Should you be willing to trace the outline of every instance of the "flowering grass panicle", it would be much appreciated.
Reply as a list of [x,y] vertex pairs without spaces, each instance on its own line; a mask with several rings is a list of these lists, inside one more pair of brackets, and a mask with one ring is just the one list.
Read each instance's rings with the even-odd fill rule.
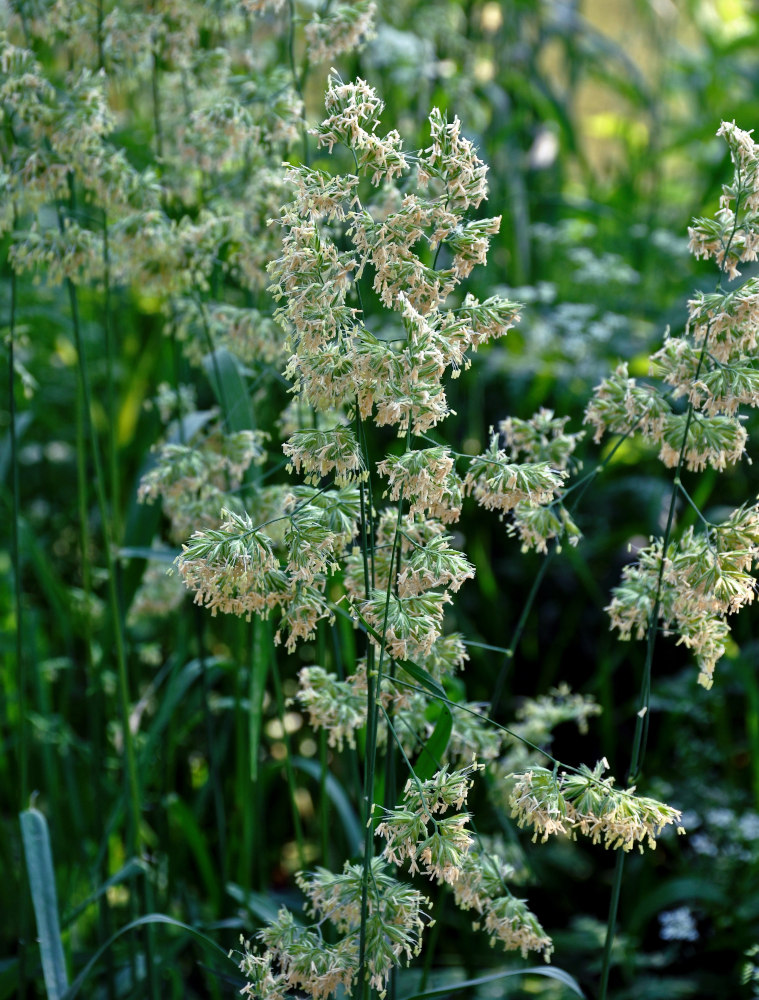
[[[307,911],[319,921],[310,928],[297,923],[289,910],[281,908],[277,917],[259,932],[258,937],[267,950],[258,955],[246,941],[239,968],[248,976],[247,995],[268,997],[272,1000],[284,993],[299,989],[316,1000],[335,995],[340,986],[350,993],[357,980],[359,945],[362,921],[363,866],[346,863],[341,873],[335,874],[324,868],[298,875],[295,880],[308,899]],[[379,858],[371,860],[371,874],[364,931],[367,942],[369,985],[384,995],[391,971],[403,962],[408,963],[421,950],[421,936],[428,918],[424,908],[430,901],[416,890],[390,876]],[[325,920],[330,922],[340,936],[336,943],[328,944],[322,936],[321,925]]]
[[422,782],[412,778],[407,781],[401,806],[384,810],[382,820],[376,829],[376,834],[387,841],[384,856],[398,866],[409,859],[411,872],[422,872],[430,877],[452,884],[458,879],[463,858],[474,841],[472,835],[466,828],[470,818],[467,812],[458,812],[451,816],[438,816],[454,806],[459,811],[465,803],[471,783],[471,774],[482,766],[473,761],[469,766],[450,772],[445,766],[429,780]]
[[[640,435],[659,448],[659,457],[665,466],[677,469],[676,489],[692,504],[679,478],[681,468],[697,472],[709,467],[721,472],[745,456],[748,437],[740,408],[759,405],[759,376],[755,367],[757,283],[753,277],[727,292],[719,285],[714,293],[699,292],[689,303],[689,319],[683,337],[669,337],[651,359],[651,372],[661,383],[642,384],[629,377],[624,365],[598,386],[586,411],[585,421],[595,427],[597,441],[605,432]],[[699,670],[699,684],[711,688],[715,666],[725,651],[730,629],[725,618],[753,601],[757,582],[751,573],[755,560],[751,508],[738,508],[720,525],[711,524],[701,515],[702,532],[688,529],[675,541],[654,540],[639,551],[636,562],[626,567],[608,609],[613,627],[618,628],[622,639],[643,638],[659,621],[694,653]],[[713,258],[720,269],[720,278],[739,279],[738,263],[755,260],[759,239],[759,174],[759,149],[748,134],[731,123],[723,123],[718,133],[728,145],[734,169],[733,181],[724,185],[720,208],[714,220],[698,219],[690,230],[691,250],[699,257]],[[688,409],[679,412],[672,404],[679,397],[686,397]],[[735,535],[729,527],[734,521],[746,526],[746,533]]]
[[534,506],[551,503],[561,490],[566,473],[553,468],[548,462],[516,463],[499,445],[499,434],[492,434],[487,450],[471,460],[465,482],[466,489],[485,509],[496,510],[503,514],[510,512],[518,503],[525,501]]
[[457,906],[464,911],[474,911],[473,929],[477,930],[482,926],[489,936],[491,946],[499,944],[507,951],[519,951],[525,959],[530,951],[542,954],[546,962],[550,961],[553,945],[551,940],[524,901],[513,896],[506,882],[515,875],[512,866],[505,863],[499,855],[478,847],[472,849],[462,858],[459,875],[452,887],[454,900]]
[[625,790],[615,789],[613,777],[601,777],[608,766],[603,759],[592,771],[585,764],[572,773],[565,770],[555,772],[536,767],[515,776],[515,782],[510,798],[511,810],[520,827],[529,826],[534,829],[534,842],[540,836],[543,843],[552,835],[559,834],[574,838],[578,831],[596,843],[603,841],[605,847],[630,852],[636,845],[642,854],[645,843],[651,849],[656,848],[656,838],[666,826],[675,824],[679,833],[685,833],[680,825],[681,811],[655,799],[637,796],[634,787]]
[[377,8],[374,0],[351,0],[353,2],[336,5],[323,13],[316,12],[306,25],[304,30],[307,46],[307,55],[312,63],[329,63],[342,53],[359,51],[367,41],[374,37]]
[[164,513],[169,518],[171,537],[177,541],[187,538],[189,532],[200,525],[211,527],[217,524],[220,507],[239,508],[239,501],[235,495],[247,470],[253,465],[262,465],[268,457],[263,445],[268,437],[267,432],[244,430],[225,434],[217,426],[191,444],[163,444],[158,448],[154,465],[142,478],[138,491],[138,502],[149,504],[161,499]]
[[712,685],[715,665],[724,653],[730,630],[726,618],[754,600],[757,583],[751,572],[757,562],[757,504],[735,509],[725,522],[716,525],[706,524],[704,532],[697,534],[690,527],[677,542],[672,542],[664,556],[660,540],[655,540],[639,551],[637,562],[624,568],[622,582],[613,590],[613,599],[607,609],[613,627],[619,628],[621,639],[643,638],[647,633],[654,606],[658,602],[658,616],[667,631],[673,631],[682,643],[694,652],[699,670],[699,683],[708,688]]

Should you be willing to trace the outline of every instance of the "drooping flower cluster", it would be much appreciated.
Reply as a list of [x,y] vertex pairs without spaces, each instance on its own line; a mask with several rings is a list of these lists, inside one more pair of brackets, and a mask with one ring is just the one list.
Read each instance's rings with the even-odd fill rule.
[[383,853],[385,858],[397,865],[409,859],[411,872],[420,872],[451,884],[458,880],[463,859],[473,842],[473,837],[466,828],[470,817],[468,813],[459,811],[451,816],[441,816],[452,806],[460,810],[465,803],[471,783],[471,776],[481,765],[473,764],[450,773],[445,766],[429,780],[421,782],[414,778],[409,779],[405,787],[403,799],[398,807],[384,811],[383,819],[376,829],[376,834],[388,841]]
[[632,850],[636,845],[642,853],[644,844],[654,850],[656,838],[666,826],[675,824],[679,833],[685,832],[680,825],[680,811],[657,800],[636,795],[634,787],[623,790],[614,787],[614,777],[602,777],[608,765],[603,759],[592,770],[583,764],[574,773],[564,770],[553,772],[538,766],[515,776],[515,784],[510,796],[511,810],[520,827],[530,826],[535,832],[533,839],[544,842],[552,835],[561,834],[574,839],[578,832],[597,843],[603,841],[605,848]]
[[510,736],[505,736],[505,752],[498,762],[499,773],[506,775],[527,768],[533,763],[543,763],[546,755],[539,751],[548,751],[552,743],[554,730],[564,722],[573,722],[580,733],[588,732],[588,719],[601,713],[601,708],[592,696],[575,693],[563,682],[544,695],[526,699],[516,710],[516,721],[509,724]]
[[219,510],[228,500],[228,494],[238,489],[245,473],[253,464],[260,465],[267,459],[263,445],[268,435],[260,431],[243,431],[225,433],[218,427],[191,444],[164,444],[158,450],[154,466],[143,476],[138,493],[139,502],[152,503],[160,498],[163,504],[163,511],[170,521],[172,538],[177,541],[184,539],[192,529],[202,525],[212,526],[217,523]]
[[[510,417],[500,422],[499,427],[511,455],[531,463],[548,462],[551,468],[565,474],[572,461],[573,452],[584,435],[583,431],[570,433],[565,430],[568,417],[556,417],[551,410],[542,408],[527,420]],[[507,527],[509,534],[518,536],[522,543],[522,551],[533,549],[546,554],[548,541],[556,539],[558,544],[565,537],[573,547],[579,543],[581,533],[560,496],[547,503],[542,503],[532,500],[518,500],[511,512],[511,520]]]
[[658,618],[666,632],[675,632],[679,641],[694,652],[699,671],[698,682],[707,688],[712,686],[715,665],[724,653],[730,630],[726,618],[754,600],[757,584],[752,572],[759,556],[759,504],[735,509],[723,523],[709,526],[699,535],[690,527],[677,542],[672,542],[663,556],[661,540],[652,540],[651,544],[638,552],[637,561],[625,567],[622,582],[614,589],[612,601],[608,608],[613,628],[619,628],[621,639],[642,638],[647,634],[658,593]]
[[[292,913],[284,908],[257,936],[266,948],[263,954],[257,954],[245,940],[239,966],[249,980],[242,993],[252,998],[274,1000],[297,990],[317,1000],[331,996],[342,986],[349,994],[357,978],[364,873],[363,866],[346,863],[341,873],[335,874],[323,868],[297,875],[297,883],[308,899],[307,911],[319,921],[310,928],[297,923]],[[390,876],[380,858],[371,859],[365,927],[368,978],[371,987],[383,993],[392,970],[420,952],[422,934],[427,916],[423,907],[429,902],[420,892]],[[322,936],[321,925],[326,919],[340,936],[336,944],[327,943]]]
[[329,745],[341,751],[346,742],[352,748],[356,747],[355,732],[366,724],[366,672],[344,680],[317,665],[302,668],[299,674],[298,700],[308,712],[311,727],[324,729],[327,733]]
[[[630,377],[624,364],[598,386],[584,417],[595,429],[596,441],[605,433],[637,434],[658,447],[660,460],[670,468],[702,471],[708,466],[720,472],[746,454],[747,435],[740,408],[759,406],[759,372],[756,362],[759,285],[754,277],[729,291],[699,292],[689,303],[689,320],[683,337],[669,337],[651,359],[651,375],[661,382],[642,383]],[[608,610],[622,638],[644,637],[659,621],[696,655],[701,685],[711,687],[715,665],[725,651],[729,628],[725,618],[753,600],[756,583],[750,572],[756,560],[755,507],[741,507],[719,525],[705,524],[700,535],[690,529],[663,552],[663,541],[655,540],[639,551],[636,562],[626,567]],[[722,205],[714,220],[696,219],[690,231],[691,249],[697,256],[716,260],[722,276],[739,278],[739,263],[756,260],[759,243],[759,148],[750,135],[730,123],[723,123],[718,133],[727,143],[735,171],[731,182],[723,186]],[[688,402],[685,410],[672,404],[681,396]]]
[[[196,592],[195,601],[217,611],[250,617],[254,614],[266,619],[274,609],[278,611],[287,636],[285,645],[292,651],[299,641],[313,637],[317,622],[326,619],[332,622],[334,614],[325,594],[328,576],[335,571],[341,553],[357,532],[359,509],[358,495],[355,487],[316,493],[305,487],[282,499],[274,524],[287,526],[284,532],[275,537],[271,524],[256,526],[248,514],[239,515],[223,510],[226,520],[219,528],[196,531],[184,547],[176,564],[187,586]],[[274,639],[280,641],[281,631]]]
[[464,484],[466,492],[471,493],[482,506],[510,516],[507,531],[521,539],[523,552],[532,548],[546,553],[548,540],[566,537],[573,546],[579,541],[580,532],[562,501],[565,480],[568,475],[566,468],[580,434],[569,435],[564,432],[565,419],[553,417],[552,412],[543,410],[527,421],[510,418],[501,422],[500,429],[506,440],[509,451],[500,448],[500,435],[492,431],[487,450],[472,459]]
[[524,901],[513,896],[505,884],[514,871],[498,855],[472,848],[462,860],[458,879],[453,885],[453,893],[456,904],[465,911],[475,910],[476,916],[473,926],[476,931],[481,925],[489,935],[491,947],[500,944],[507,951],[519,951],[525,959],[530,951],[542,953],[545,960],[549,962],[553,947],[552,941]]

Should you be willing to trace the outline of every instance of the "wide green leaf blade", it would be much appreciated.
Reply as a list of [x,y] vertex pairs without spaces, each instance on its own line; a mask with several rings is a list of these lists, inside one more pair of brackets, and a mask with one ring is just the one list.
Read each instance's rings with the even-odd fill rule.
[[240,361],[225,348],[220,347],[204,358],[204,366],[208,377],[225,418],[229,431],[247,430],[254,428],[253,417],[250,405],[250,394],[242,374]]
[[453,717],[447,705],[443,704],[440,707],[440,714],[432,734],[425,743],[414,766],[414,772],[420,781],[427,780],[440,769],[442,760],[449,742],[453,726]]
[[20,813],[20,820],[25,857],[39,940],[43,973],[48,1000],[59,1000],[67,990],[68,983],[59,922],[55,878],[47,823],[44,814],[33,808]]

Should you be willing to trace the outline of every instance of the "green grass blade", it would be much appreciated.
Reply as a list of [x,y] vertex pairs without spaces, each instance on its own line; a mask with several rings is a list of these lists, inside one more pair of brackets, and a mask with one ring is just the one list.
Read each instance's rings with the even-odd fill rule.
[[404,997],[403,1000],[426,1000],[426,998],[449,996],[458,996],[460,990],[482,985],[499,980],[517,976],[536,975],[556,980],[566,986],[576,995],[585,998],[584,994],[576,980],[568,973],[561,969],[553,967],[542,967],[538,966],[524,969],[505,971],[463,981]]
[[269,630],[258,624],[254,630],[250,674],[248,728],[250,776],[251,782],[257,782],[259,773],[259,754],[263,721],[263,706],[270,659],[267,643],[271,641]]
[[137,858],[132,858],[117,872],[106,880],[100,886],[72,911],[64,915],[63,922],[64,926],[69,926],[88,908],[105,894],[112,887],[128,881],[137,875],[146,874],[149,870],[146,862]]
[[[350,854],[355,855],[360,852],[363,836],[361,826],[357,814],[343,788],[332,774],[328,773],[326,777],[326,790],[341,820],[348,843]],[[319,782],[322,778],[321,767],[317,761],[299,757],[293,757],[292,761],[293,767],[303,771]]]
[[225,348],[219,347],[205,359],[206,372],[224,414],[229,431],[247,430],[254,427],[252,412],[250,406],[250,395],[242,374],[240,361]]
[[[225,888],[227,893],[239,904],[243,906],[263,924],[276,920],[280,906],[270,895],[247,890],[235,883],[228,883]],[[300,923],[297,914],[293,914],[296,923]]]
[[158,924],[163,924],[176,927],[185,931],[197,939],[207,948],[222,955],[227,960],[227,952],[212,939],[205,934],[189,925],[162,914],[148,914],[131,922],[120,929],[111,936],[93,955],[65,993],[60,995],[60,1000],[73,1000],[79,993],[83,985],[99,960],[117,939],[134,929],[144,926]]
[[60,1000],[68,986],[58,913],[55,879],[48,828],[44,815],[34,808],[20,813],[20,820],[25,857],[39,940],[43,972],[48,1000]]
[[409,661],[396,661],[399,667],[416,680],[417,683],[436,697],[447,697],[444,688],[425,670],[416,664]]
[[205,887],[210,904],[214,912],[219,911],[221,888],[217,877],[218,870],[211,857],[206,838],[193,812],[178,796],[172,793],[165,799],[170,825],[178,836],[190,849]]
[[414,772],[420,781],[424,781],[430,778],[439,770],[452,733],[453,723],[453,717],[447,705],[441,705],[438,720],[430,737],[425,743],[414,766]]

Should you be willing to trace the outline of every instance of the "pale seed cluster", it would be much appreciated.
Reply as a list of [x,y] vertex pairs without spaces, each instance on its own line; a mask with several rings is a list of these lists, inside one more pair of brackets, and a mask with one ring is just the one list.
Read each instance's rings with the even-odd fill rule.
[[497,855],[480,850],[473,849],[463,858],[459,877],[453,886],[453,893],[456,904],[464,911],[474,910],[476,915],[473,924],[475,931],[483,926],[490,938],[491,947],[499,944],[507,951],[519,951],[525,959],[530,951],[542,954],[545,960],[550,961],[553,945],[551,940],[524,901],[513,896],[506,883],[514,870]]
[[666,826],[675,824],[679,833],[685,832],[679,824],[681,817],[680,811],[654,799],[635,795],[635,789],[620,790],[614,787],[614,779],[601,777],[608,765],[601,760],[592,771],[584,764],[575,772],[562,771],[554,772],[538,766],[515,776],[515,784],[510,796],[511,810],[520,827],[530,826],[534,831],[533,841],[547,841],[550,835],[561,834],[574,839],[578,832],[591,838],[593,843],[604,842],[604,847],[630,852],[636,845],[642,853],[645,844],[653,850],[656,846],[656,838]]
[[[257,999],[278,1000],[291,991],[298,990],[317,1000],[334,995],[340,987],[350,993],[357,977],[363,877],[363,866],[346,863],[341,873],[335,874],[323,868],[297,875],[297,883],[308,899],[307,911],[319,921],[311,927],[302,927],[285,908],[257,936],[267,950],[258,955],[244,939],[240,967],[249,980],[242,994]],[[371,859],[366,925],[368,978],[370,986],[384,995],[390,973],[403,962],[408,963],[421,950],[421,938],[427,917],[423,907],[430,902],[418,891],[390,876],[379,858]],[[330,922],[340,936],[336,944],[328,944],[322,936],[321,925],[325,920]]]
[[759,555],[759,505],[735,509],[727,520],[697,535],[690,527],[677,542],[671,543],[664,558],[660,541],[652,540],[650,545],[639,551],[637,562],[624,568],[622,582],[613,590],[613,599],[608,608],[612,626],[619,629],[621,639],[643,638],[648,632],[661,571],[663,584],[659,591],[659,618],[665,632],[674,632],[682,643],[693,652],[699,669],[699,683],[709,689],[712,685],[715,665],[724,653],[730,632],[727,617],[754,601],[757,583],[752,571]]
[[[689,320],[683,337],[669,337],[651,359],[651,375],[660,382],[642,383],[630,377],[624,364],[598,386],[586,411],[585,421],[594,427],[597,442],[604,433],[639,435],[659,448],[659,458],[669,467],[700,472],[709,467],[721,472],[746,455],[747,435],[741,408],[759,406],[759,370],[755,367],[759,310],[759,283],[753,277],[729,291],[699,292],[689,303]],[[710,688],[716,663],[724,653],[730,630],[725,617],[753,601],[756,584],[751,572],[756,556],[754,533],[755,507],[735,509],[721,525],[705,525],[701,534],[690,529],[664,553],[658,539],[639,551],[636,562],[626,567],[608,610],[623,639],[644,637],[653,626],[654,608],[665,632],[673,632],[693,653],[699,668],[699,683]],[[690,231],[691,249],[698,257],[712,258],[729,279],[740,278],[739,263],[756,260],[759,246],[759,145],[733,123],[723,123],[718,133],[727,143],[735,171],[731,183],[724,185],[720,209],[714,219],[697,219]],[[689,405],[684,412],[671,404],[683,396]]]
[[411,873],[418,872],[451,884],[455,883],[459,876],[463,859],[473,842],[473,837],[466,828],[470,818],[467,812],[458,812],[450,816],[442,816],[451,806],[460,811],[465,802],[471,783],[471,775],[482,766],[473,761],[468,767],[450,772],[445,766],[429,780],[421,782],[412,778],[407,782],[401,804],[392,810],[384,810],[383,818],[375,833],[387,841],[383,856],[396,865],[409,861]]
[[138,492],[138,500],[143,503],[151,503],[161,499],[165,516],[170,520],[170,536],[179,542],[200,525],[211,526],[217,524],[219,509],[229,500],[228,495],[238,489],[247,470],[253,465],[263,465],[267,457],[264,447],[268,434],[260,431],[241,431],[224,434],[218,426],[205,435],[201,435],[191,444],[163,444],[156,452],[154,465],[142,478]]
[[738,128],[734,122],[723,122],[716,134],[726,139],[734,169],[734,176],[731,183],[724,185],[719,209],[714,219],[697,219],[689,230],[691,252],[698,258],[712,258],[731,280],[739,276],[738,263],[756,261],[759,251],[759,147],[751,137],[751,133]]

